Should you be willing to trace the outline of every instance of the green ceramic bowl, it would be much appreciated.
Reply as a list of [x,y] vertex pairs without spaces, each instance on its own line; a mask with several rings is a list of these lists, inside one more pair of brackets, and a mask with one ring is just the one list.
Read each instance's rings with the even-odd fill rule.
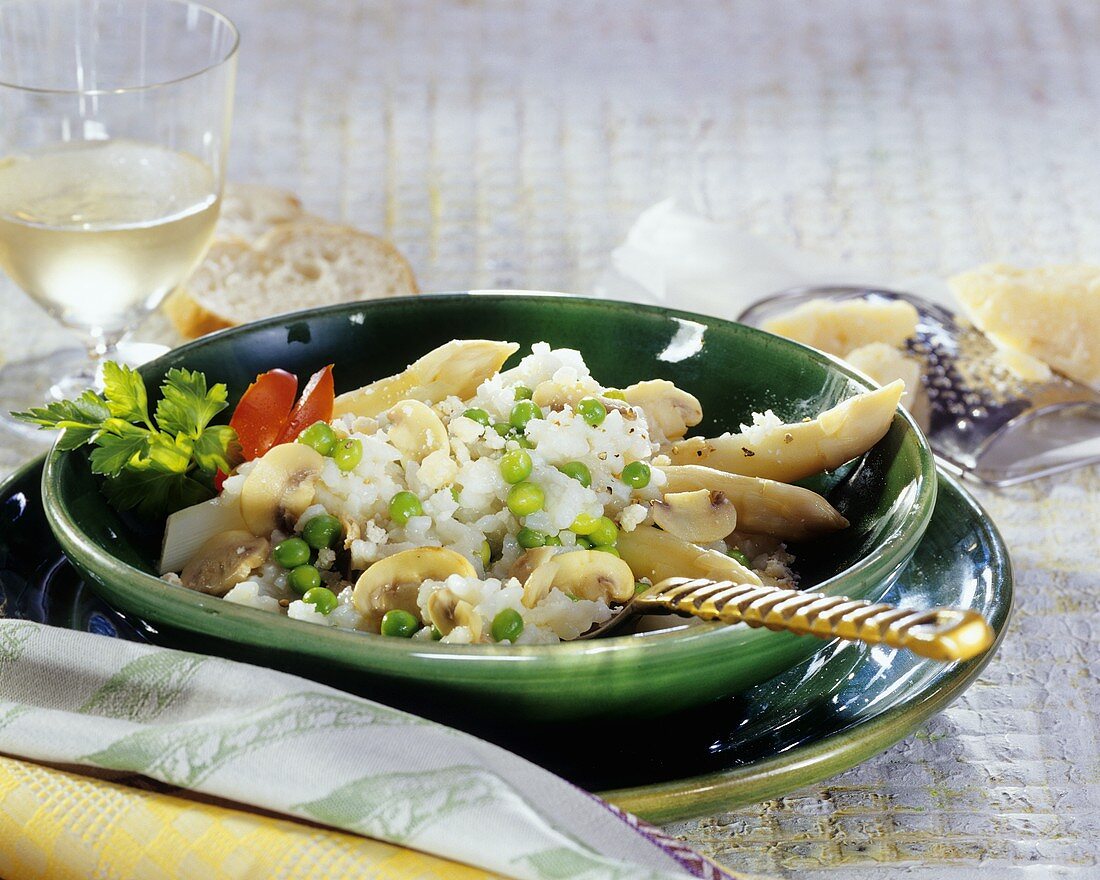
[[[145,620],[163,643],[277,667],[444,719],[451,713],[506,713],[516,719],[557,719],[666,713],[741,691],[795,665],[823,646],[817,639],[735,626],[705,625],[551,646],[448,646],[318,628],[169,585],[154,576],[160,524],[134,524],[108,507],[84,452],[55,451],[48,458],[43,478],[44,508],[62,548],[104,600]],[[288,315],[219,333],[172,351],[141,369],[152,388],[172,366],[199,369],[213,381],[226,381],[233,401],[258,373],[278,366],[302,375],[335,361],[338,392],[400,370],[423,352],[453,338],[492,338],[578,348],[600,381],[620,386],[645,378],[665,377],[700,397],[706,418],[698,430],[707,433],[734,428],[754,411],[771,408],[784,418],[814,414],[868,387],[864,379],[822,354],[743,325],[653,307],[566,297],[505,294],[452,294],[354,304]],[[899,410],[887,435],[860,459],[812,482],[853,524],[840,535],[794,547],[804,584],[838,595],[878,598],[911,557],[933,512],[936,480],[932,454],[918,428]]]

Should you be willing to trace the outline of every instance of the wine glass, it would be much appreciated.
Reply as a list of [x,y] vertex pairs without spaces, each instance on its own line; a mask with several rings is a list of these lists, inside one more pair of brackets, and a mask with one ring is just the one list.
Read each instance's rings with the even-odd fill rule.
[[50,395],[70,398],[95,384],[98,367],[107,359],[119,360],[118,342],[194,270],[208,247],[219,212],[227,154],[238,41],[236,28],[220,13],[187,0],[0,0],[0,268],[56,320],[82,337],[86,347],[67,349],[0,369],[0,397],[4,412],[42,403],[42,392],[28,376],[48,377]]

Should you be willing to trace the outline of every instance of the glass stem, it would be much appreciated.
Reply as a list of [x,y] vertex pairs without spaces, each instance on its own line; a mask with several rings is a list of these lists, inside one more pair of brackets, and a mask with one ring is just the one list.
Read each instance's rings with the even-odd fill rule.
[[89,387],[99,391],[103,391],[102,367],[105,362],[111,360],[117,360],[118,345],[124,334],[117,332],[100,332],[94,334],[88,346],[89,360],[88,373]]

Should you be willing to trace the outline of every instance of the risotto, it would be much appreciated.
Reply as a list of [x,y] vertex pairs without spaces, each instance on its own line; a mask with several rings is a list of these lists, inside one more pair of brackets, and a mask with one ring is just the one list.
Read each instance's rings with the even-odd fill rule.
[[[326,417],[293,428],[293,440],[257,449],[222,483],[219,497],[176,513],[168,520],[161,569],[168,581],[315,625],[451,643],[544,643],[573,639],[611,618],[614,609],[661,578],[675,574],[790,586],[797,581],[785,543],[843,528],[848,522],[819,495],[775,479],[707,466],[708,451],[693,452],[694,464],[677,455],[687,432],[703,418],[697,398],[662,379],[616,389],[595,380],[579,351],[538,344],[510,370],[499,370],[518,345],[469,339],[430,352],[402,373],[337,397]],[[730,443],[767,445],[777,430],[778,460],[798,433],[767,412],[737,434],[706,442],[721,450]]]

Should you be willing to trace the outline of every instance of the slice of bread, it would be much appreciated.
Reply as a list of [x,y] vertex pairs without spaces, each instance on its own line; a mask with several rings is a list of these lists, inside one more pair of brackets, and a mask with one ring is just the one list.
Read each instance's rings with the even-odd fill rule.
[[419,292],[410,265],[390,243],[350,227],[330,225],[308,218],[275,224],[251,244],[239,237],[214,242],[205,260],[183,288],[167,300],[164,308],[183,336],[192,338],[220,329],[290,311],[359,300],[414,294]]
[[227,183],[224,189],[218,222],[215,229],[214,239],[239,238],[252,243],[273,226],[279,223],[295,221],[309,217],[297,196],[287,190],[260,184],[237,184]]

